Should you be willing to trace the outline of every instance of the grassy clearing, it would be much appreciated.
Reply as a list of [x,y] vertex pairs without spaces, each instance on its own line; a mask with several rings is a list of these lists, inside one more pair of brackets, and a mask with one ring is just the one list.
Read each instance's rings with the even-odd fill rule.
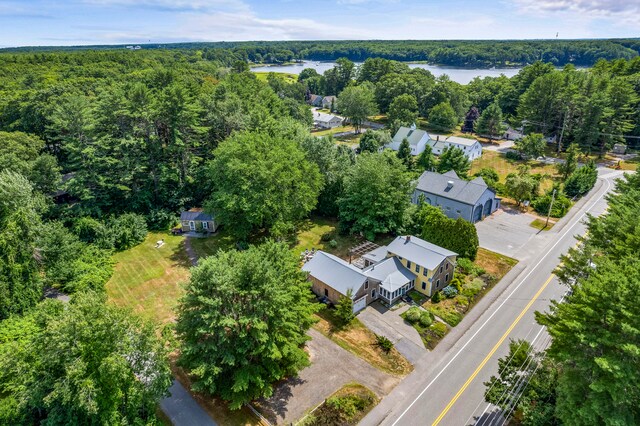
[[198,258],[206,257],[214,254],[219,250],[227,250],[234,247],[234,242],[233,238],[222,230],[214,235],[204,238],[190,238],[189,242],[193,250]]
[[[174,309],[179,298],[184,293],[181,284],[188,280],[190,263],[184,249],[184,237],[163,233],[154,232],[149,234],[143,243],[131,249],[115,254],[114,259],[116,263],[114,274],[106,285],[106,289],[109,299],[118,305],[128,307],[145,318],[153,320],[159,324],[167,323],[174,320]],[[164,239],[165,243],[161,248],[155,248],[156,241]]]
[[314,136],[320,137],[321,136],[326,136],[333,135],[337,133],[350,132],[354,131],[355,129],[354,127],[350,125],[345,125],[347,126],[340,126],[330,129],[319,130],[313,131],[310,133]]
[[326,308],[317,313],[318,321],[313,327],[319,331],[344,349],[349,351],[358,356],[373,366],[385,372],[398,376],[404,376],[412,371],[412,365],[394,348],[386,354],[378,345],[375,334],[362,324],[357,318],[347,327],[339,329],[335,326],[338,323],[333,314],[333,310]]
[[547,164],[542,162],[532,161],[527,162],[508,159],[504,154],[493,151],[488,151],[484,150],[481,158],[473,160],[469,174],[472,175],[484,168],[491,168],[495,169],[499,176],[501,182],[504,183],[507,175],[511,173],[517,173],[519,165],[528,164],[531,168],[531,173],[548,174],[552,179],[544,179],[540,186],[541,192],[544,192],[553,186],[553,180],[561,178],[558,174],[555,165]]
[[550,220],[547,226],[546,223],[546,219],[536,219],[530,223],[530,226],[536,229],[548,231],[549,230],[555,225],[555,222],[554,222]]
[[333,394],[311,414],[304,418],[297,426],[331,426],[335,425],[348,426],[355,425],[378,403],[378,399],[374,393],[364,386],[356,383],[350,383],[345,385]]
[[[292,83],[297,82],[298,77],[296,74],[276,72],[272,72],[275,76],[288,83]],[[263,82],[267,82],[267,78],[270,72],[254,72],[258,80]]]
[[[348,259],[349,255],[349,250],[354,246],[358,244],[359,240],[355,235],[340,235],[338,231],[338,222],[334,220],[323,218],[312,218],[302,222],[298,227],[297,237],[292,247],[292,249],[297,256],[306,249],[310,250],[313,248],[323,250],[342,258]],[[322,241],[322,236],[326,234],[331,234],[331,237],[326,241]],[[332,246],[332,240],[336,242],[335,246]]]

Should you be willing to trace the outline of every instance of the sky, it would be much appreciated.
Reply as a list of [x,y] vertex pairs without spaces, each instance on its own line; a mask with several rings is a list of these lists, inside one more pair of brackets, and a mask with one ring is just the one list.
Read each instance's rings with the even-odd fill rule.
[[163,43],[199,41],[383,39],[509,39],[590,38],[640,37],[640,0],[317,0],[17,0],[0,0],[0,47],[56,45],[119,44]]

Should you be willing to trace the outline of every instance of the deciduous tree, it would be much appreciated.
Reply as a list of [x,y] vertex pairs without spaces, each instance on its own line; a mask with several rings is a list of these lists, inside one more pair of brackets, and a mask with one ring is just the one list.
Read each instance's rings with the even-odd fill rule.
[[359,134],[362,123],[370,116],[376,113],[376,106],[373,88],[367,83],[357,86],[351,86],[342,91],[338,99],[340,111],[349,121],[355,128]]
[[443,102],[433,107],[429,113],[428,119],[429,121],[429,125],[445,132],[453,130],[457,125],[459,120],[455,111],[448,102]]
[[482,112],[476,126],[476,132],[481,135],[488,135],[491,142],[495,138],[501,135],[504,129],[502,124],[503,120],[502,111],[497,103],[493,103],[484,110]]

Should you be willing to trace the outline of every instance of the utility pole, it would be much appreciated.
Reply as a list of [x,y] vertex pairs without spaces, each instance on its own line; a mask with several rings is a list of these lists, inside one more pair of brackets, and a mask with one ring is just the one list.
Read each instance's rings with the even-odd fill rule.
[[549,221],[550,216],[554,202],[556,193],[556,189],[554,189],[552,195],[551,203],[550,204],[546,221],[545,226],[545,228],[547,228]]
[[567,107],[563,120],[562,128],[561,130],[560,137],[557,144],[557,153],[560,153],[561,151],[563,137],[568,114],[569,114],[569,108]]

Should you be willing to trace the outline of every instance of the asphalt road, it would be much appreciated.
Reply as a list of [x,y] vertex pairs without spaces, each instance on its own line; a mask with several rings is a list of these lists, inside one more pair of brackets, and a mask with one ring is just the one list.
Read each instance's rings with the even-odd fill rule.
[[436,349],[424,356],[416,366],[414,372],[392,391],[360,424],[365,425],[480,425],[503,424],[502,420],[484,400],[484,382],[497,372],[497,360],[508,353],[509,340],[523,338],[534,342],[534,347],[542,349],[549,340],[543,328],[535,323],[534,311],[546,311],[551,300],[560,300],[567,289],[559,284],[551,274],[559,262],[559,256],[576,244],[575,235],[584,234],[585,227],[582,221],[587,213],[598,215],[606,210],[605,194],[613,189],[613,181],[622,173],[602,168],[597,186],[573,208],[568,216],[564,218],[552,229],[530,244],[531,250],[525,261],[521,261],[493,290],[482,299],[457,327],[452,330],[440,343]]
[[214,422],[202,407],[201,408],[189,393],[176,379],[173,383],[169,390],[171,395],[160,402],[161,408],[170,419],[172,423],[177,426],[217,426],[217,423]]

